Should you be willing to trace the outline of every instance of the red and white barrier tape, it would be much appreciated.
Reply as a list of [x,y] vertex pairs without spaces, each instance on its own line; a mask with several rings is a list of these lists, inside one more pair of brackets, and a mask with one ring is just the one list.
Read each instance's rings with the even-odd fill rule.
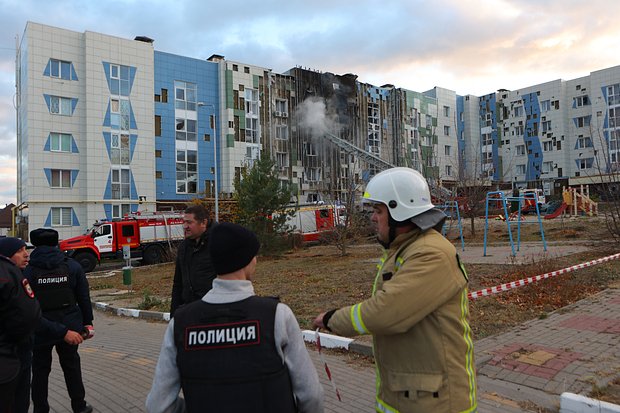
[[609,256],[576,265],[544,274],[515,281],[490,288],[486,288],[478,291],[468,293],[468,299],[476,299],[480,297],[487,296],[510,290],[519,287],[537,282],[541,280],[553,277],[580,269],[617,259],[620,259],[620,253]]
[[318,352],[320,356],[321,361],[324,365],[325,370],[327,375],[339,401],[342,402],[342,400],[334,379],[328,366],[323,354],[322,355],[321,349],[319,329],[317,328],[315,332],[315,336]]

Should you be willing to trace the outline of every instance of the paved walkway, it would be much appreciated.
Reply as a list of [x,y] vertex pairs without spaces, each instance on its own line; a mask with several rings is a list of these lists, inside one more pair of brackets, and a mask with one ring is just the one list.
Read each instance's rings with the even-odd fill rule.
[[[480,340],[475,343],[479,388],[479,411],[487,413],[537,411],[541,408],[558,411],[559,395],[564,391],[587,394],[594,384],[602,385],[620,375],[620,289],[610,289],[551,314],[546,319],[529,321],[506,333]],[[83,369],[88,401],[94,406],[97,413],[144,412],[143,404],[150,387],[162,337],[166,324],[124,317],[116,317],[103,312],[96,312],[96,337],[81,346]],[[323,370],[318,354],[312,346],[308,348],[325,389],[326,399],[326,412],[372,412],[374,388],[374,368],[356,360],[350,355],[335,352],[325,355],[345,402],[337,401]],[[66,412],[69,405],[60,368],[55,360],[50,383],[50,403],[54,412]]]
[[[550,314],[547,318],[528,321],[508,332],[476,341],[475,347],[479,389],[479,413],[493,413],[540,412],[542,408],[553,412],[559,410],[559,395],[565,391],[586,394],[596,385],[601,386],[620,376],[620,288],[607,290]],[[138,318],[118,317],[98,310],[95,321],[96,337],[81,346],[84,379],[87,392],[87,399],[95,408],[96,412],[116,413],[121,412],[142,412],[145,399],[150,387],[162,337],[166,324]],[[325,389],[326,401],[326,412],[373,412],[374,386],[374,366],[356,361],[353,354],[331,352],[325,356],[345,401],[337,401],[314,346],[309,346],[309,351]],[[66,412],[69,404],[60,368],[55,359],[50,382],[50,403],[54,412]],[[510,263],[510,245],[494,247],[493,253],[483,258],[490,263]],[[541,249],[534,243],[527,243],[519,256],[529,261],[540,256]],[[575,246],[551,245],[547,254],[555,256],[568,255],[575,252]],[[465,262],[475,262],[478,257],[482,257],[482,247],[466,247]],[[148,313],[140,316],[155,316]],[[359,342],[362,347],[368,344]]]

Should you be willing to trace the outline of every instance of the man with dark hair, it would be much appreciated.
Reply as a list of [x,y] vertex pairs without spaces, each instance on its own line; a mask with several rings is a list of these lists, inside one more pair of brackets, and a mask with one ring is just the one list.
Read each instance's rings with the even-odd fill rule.
[[[19,412],[23,411],[23,404],[29,400],[29,389],[30,371],[29,366],[31,347],[31,335],[38,323],[41,315],[40,307],[28,282],[23,277],[20,270],[10,258],[26,247],[22,239],[7,237],[0,239],[0,413]],[[29,408],[26,403],[25,412]]]
[[74,413],[92,413],[92,407],[86,403],[78,346],[85,339],[91,338],[94,333],[92,325],[93,315],[88,284],[81,266],[58,249],[58,232],[48,228],[40,228],[30,232],[31,243],[36,247],[31,256],[30,264],[24,272],[39,300],[43,313],[42,323],[35,334],[32,369],[32,397],[34,413],[48,413],[50,408],[48,402],[48,382],[52,361],[52,348],[56,348],[71,401],[71,408]]
[[[213,287],[202,299],[181,307],[169,324],[164,337],[152,387],[146,401],[148,413],[172,412],[283,413],[323,413],[323,390],[302,338],[298,323],[290,308],[273,298],[255,296],[252,281],[256,271],[257,255],[260,245],[256,235],[242,226],[223,222],[212,229],[210,248],[217,277],[213,282]],[[178,396],[182,387],[184,399]]]
[[208,245],[210,228],[207,209],[203,205],[198,204],[189,206],[185,211],[183,228],[184,227],[185,240],[178,247],[173,283],[170,314],[171,318],[179,306],[201,299],[212,287],[212,283],[216,276],[207,247]]

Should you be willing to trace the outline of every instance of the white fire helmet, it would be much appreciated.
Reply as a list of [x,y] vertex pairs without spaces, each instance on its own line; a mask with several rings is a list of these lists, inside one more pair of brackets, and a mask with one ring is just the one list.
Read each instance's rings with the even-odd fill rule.
[[407,220],[435,207],[431,201],[430,190],[427,182],[420,172],[407,167],[396,167],[381,172],[373,177],[367,185],[364,195],[364,201],[376,202],[381,203],[387,206],[390,215],[395,221],[400,222]]

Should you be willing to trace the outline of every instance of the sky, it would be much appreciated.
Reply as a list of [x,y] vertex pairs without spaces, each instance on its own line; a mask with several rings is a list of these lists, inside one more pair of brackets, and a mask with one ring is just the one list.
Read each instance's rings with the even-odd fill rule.
[[284,0],[243,1],[185,0],[148,1],[120,0],[94,1],[90,0],[0,0],[0,160],[0,207],[9,202],[16,203],[16,112],[14,108],[16,37],[21,39],[27,20],[80,32],[91,31],[131,39],[139,35],[153,38],[155,50],[202,59],[218,53],[231,60],[269,68],[279,73],[296,66],[336,74],[355,73],[360,82],[376,85],[392,84],[397,87],[422,92],[437,86],[456,91],[460,95],[484,95],[502,88],[512,90],[560,79],[567,80],[589,75],[593,71],[620,65],[620,1],[612,0],[317,0],[310,1]]

